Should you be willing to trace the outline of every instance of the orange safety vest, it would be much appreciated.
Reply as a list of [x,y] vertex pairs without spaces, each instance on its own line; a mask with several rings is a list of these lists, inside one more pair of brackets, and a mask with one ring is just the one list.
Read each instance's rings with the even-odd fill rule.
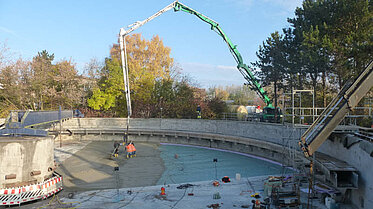
[[134,145],[132,144],[130,144],[131,148],[132,148],[132,152],[136,151],[136,149]]
[[260,208],[261,207],[260,204],[260,200],[257,199],[255,202],[255,208]]
[[126,148],[127,152],[133,152],[133,150],[131,144],[127,145]]

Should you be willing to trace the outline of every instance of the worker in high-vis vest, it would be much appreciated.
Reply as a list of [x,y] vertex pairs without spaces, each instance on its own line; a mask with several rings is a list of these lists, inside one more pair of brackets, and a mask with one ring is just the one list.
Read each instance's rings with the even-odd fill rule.
[[199,104],[197,107],[196,113],[197,111],[197,119],[201,119],[202,117],[201,112],[201,108]]
[[134,156],[132,157],[136,157],[136,149],[133,142],[131,140],[130,145],[132,148],[132,152],[131,157]]
[[132,153],[132,149],[133,150],[131,145],[129,142],[125,148],[127,153],[126,158],[130,158]]
[[261,203],[259,199],[255,199],[257,200],[252,200],[253,206],[252,208],[255,209],[261,209]]

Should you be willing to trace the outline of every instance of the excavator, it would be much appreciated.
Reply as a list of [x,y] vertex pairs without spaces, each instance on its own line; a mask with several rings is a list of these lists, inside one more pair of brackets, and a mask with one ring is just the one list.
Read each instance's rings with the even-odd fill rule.
[[280,108],[275,108],[273,105],[271,100],[268,96],[266,91],[262,87],[258,80],[255,77],[248,65],[244,64],[243,59],[240,53],[237,49],[237,46],[233,44],[229,38],[224,32],[218,23],[210,18],[183,4],[178,1],[175,1],[146,19],[142,21],[138,21],[130,25],[125,28],[120,28],[119,38],[121,53],[122,66],[124,77],[125,89],[127,105],[128,115],[128,119],[131,114],[131,108],[129,87],[128,74],[128,67],[127,58],[125,37],[132,32],[143,25],[159,16],[164,13],[172,9],[176,12],[181,11],[197,16],[201,20],[205,22],[210,25],[211,29],[217,33],[226,42],[231,53],[237,64],[237,68],[242,75],[246,80],[253,90],[256,91],[260,98],[264,101],[267,106],[263,108],[263,112],[259,116],[260,121],[269,122],[280,122],[283,115]]

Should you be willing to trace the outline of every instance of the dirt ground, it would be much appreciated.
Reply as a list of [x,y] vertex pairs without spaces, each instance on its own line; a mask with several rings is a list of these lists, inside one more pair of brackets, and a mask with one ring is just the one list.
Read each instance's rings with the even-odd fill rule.
[[[74,192],[91,190],[121,188],[146,186],[155,185],[161,176],[164,170],[164,166],[158,148],[159,144],[139,143],[135,144],[137,151],[137,156],[133,158],[127,159],[125,157],[124,147],[120,146],[119,158],[110,158],[110,155],[113,149],[113,142],[91,142],[85,147],[71,156],[71,157],[62,162],[56,171],[64,177],[64,193],[69,192]],[[114,171],[114,167],[119,167],[119,171]]]

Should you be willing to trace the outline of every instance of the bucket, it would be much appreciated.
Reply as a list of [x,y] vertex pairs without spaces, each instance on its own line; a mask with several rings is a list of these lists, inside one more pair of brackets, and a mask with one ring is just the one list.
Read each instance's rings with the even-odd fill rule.
[[240,173],[236,173],[236,180],[239,181],[240,181],[241,177]]
[[336,209],[338,208],[336,203],[334,199],[330,197],[326,197],[325,200],[325,206],[329,209]]

